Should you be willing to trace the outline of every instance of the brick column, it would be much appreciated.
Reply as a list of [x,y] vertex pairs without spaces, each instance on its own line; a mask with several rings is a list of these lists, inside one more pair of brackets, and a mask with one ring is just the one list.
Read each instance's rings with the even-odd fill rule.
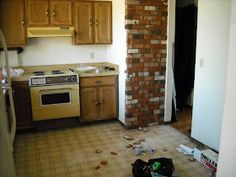
[[126,91],[126,119],[125,123],[128,128],[137,127],[139,126],[144,127],[149,125],[149,123],[154,122],[162,123],[164,115],[164,103],[165,81],[166,60],[167,26],[167,0],[126,0],[126,16],[127,42],[127,56],[126,60],[127,68]]

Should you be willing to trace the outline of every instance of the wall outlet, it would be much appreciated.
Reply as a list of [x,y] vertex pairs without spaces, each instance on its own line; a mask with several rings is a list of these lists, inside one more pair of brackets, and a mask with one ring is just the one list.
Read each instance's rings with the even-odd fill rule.
[[94,52],[91,52],[90,55],[90,59],[94,59]]
[[202,58],[200,58],[200,67],[203,68],[204,66],[204,59]]

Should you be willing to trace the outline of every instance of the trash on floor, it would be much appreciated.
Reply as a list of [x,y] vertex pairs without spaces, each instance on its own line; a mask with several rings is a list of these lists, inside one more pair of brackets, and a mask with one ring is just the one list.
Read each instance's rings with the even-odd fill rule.
[[135,147],[131,144],[130,144],[125,147],[127,148],[131,148]]
[[125,139],[129,141],[134,140],[134,138],[132,136],[126,135],[125,134],[124,139]]
[[176,148],[177,151],[186,155],[189,155],[193,156],[194,152],[194,149],[182,144],[180,144],[179,147]]
[[145,139],[143,138],[141,139],[137,140],[139,141],[134,142],[134,145],[138,145],[142,143],[143,142],[145,142]]
[[118,155],[118,153],[116,152],[112,152],[114,151],[110,152],[110,154],[114,155]]
[[172,177],[172,175],[175,169],[173,164],[172,159],[161,157],[163,158],[150,159],[146,162],[140,159],[137,159],[132,165],[132,172],[134,177]]
[[218,155],[218,154],[210,149],[202,150],[200,150],[196,148],[194,148],[194,158],[199,161],[203,164],[208,168],[209,168],[209,169],[212,174],[216,172],[217,171]]
[[145,127],[143,128],[144,127],[139,127],[139,129],[137,130],[147,132],[149,131],[149,129]]
[[163,151],[166,152],[169,150],[167,148],[163,148]]
[[135,145],[134,144],[135,149],[134,147],[136,155],[137,156],[143,154],[147,153],[145,152],[152,154],[156,151],[156,150],[157,149],[152,146],[147,142],[142,142],[141,144]]
[[193,162],[197,161],[196,160],[194,157],[190,157],[189,156],[188,161]]
[[102,166],[98,165],[94,168],[97,170],[101,168],[101,167]]
[[97,150],[94,152],[98,154],[103,152],[103,151],[99,149],[95,149]]
[[100,164],[104,166],[105,166],[109,163],[106,161],[101,161]]

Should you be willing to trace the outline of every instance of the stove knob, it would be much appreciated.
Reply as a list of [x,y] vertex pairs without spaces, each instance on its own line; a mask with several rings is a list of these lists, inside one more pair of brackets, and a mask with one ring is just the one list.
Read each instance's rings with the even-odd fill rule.
[[75,81],[75,77],[71,77],[71,81]]

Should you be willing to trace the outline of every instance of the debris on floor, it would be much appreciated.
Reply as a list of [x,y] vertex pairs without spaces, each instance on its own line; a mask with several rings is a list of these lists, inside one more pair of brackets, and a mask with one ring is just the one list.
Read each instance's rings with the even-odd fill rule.
[[134,138],[132,136],[126,135],[125,134],[124,139],[125,139],[129,141],[134,140]]
[[106,161],[101,161],[100,164],[104,166],[105,166],[109,163]]
[[110,152],[110,154],[114,155],[118,155],[118,153],[116,152],[112,152],[114,151]]
[[143,128],[144,127],[139,127],[139,129],[137,130],[147,132],[149,131],[149,129],[145,127]]
[[169,150],[167,148],[163,148],[163,151],[166,152]]
[[207,167],[209,169],[208,171],[208,175],[210,176],[214,176],[217,170],[217,168],[218,154],[210,149],[200,150],[198,148],[194,148],[194,149],[189,147],[182,144],[180,144],[179,147],[175,148],[178,149],[176,150],[186,155],[188,155],[193,156],[188,158],[188,161],[193,162],[195,162],[197,160]]
[[94,168],[97,170],[101,168],[101,167],[102,166],[98,165]]
[[197,161],[196,160],[194,157],[190,157],[189,156],[188,161],[193,162]]
[[135,148],[135,150],[136,156],[141,155],[147,153],[151,154],[155,153],[156,149],[157,148],[152,147],[151,145],[146,142],[141,142],[143,143],[134,146]]
[[131,144],[130,144],[125,147],[127,148],[133,148],[135,147]]
[[193,156],[194,152],[194,149],[182,144],[180,144],[179,147],[176,148],[177,151],[186,155],[189,155]]
[[97,150],[94,152],[98,154],[103,152],[103,151],[99,149],[95,149]]
[[194,158],[199,161],[206,166],[209,170],[209,174],[211,174],[213,176],[216,171],[217,171],[218,155],[218,154],[210,149],[200,150],[196,148],[194,148]]
[[143,138],[141,139],[137,140],[139,141],[134,142],[134,145],[138,145],[142,143],[143,142],[145,142],[145,139]]

